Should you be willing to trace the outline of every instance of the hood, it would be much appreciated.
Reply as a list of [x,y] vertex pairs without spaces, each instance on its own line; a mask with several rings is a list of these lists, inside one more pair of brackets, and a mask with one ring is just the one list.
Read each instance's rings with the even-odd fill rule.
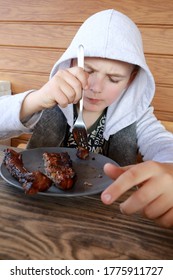
[[[151,72],[148,67],[144,56],[142,38],[139,30],[132,20],[125,15],[112,9],[108,9],[97,13],[88,18],[79,29],[71,43],[67,49],[61,57],[56,63],[51,71],[50,78],[61,68],[66,68],[70,67],[71,59],[77,57],[77,50],[79,45],[82,44],[85,50],[85,56],[92,57],[98,57],[118,60],[134,64],[140,66],[140,69],[136,77],[126,91],[122,94],[120,99],[116,101],[108,108],[104,135],[105,139],[107,139],[113,134],[137,120],[143,114],[150,104],[153,98],[155,90],[155,83]],[[73,109],[73,105],[71,104],[65,108],[61,109],[64,113],[70,126],[74,125],[72,115]]]

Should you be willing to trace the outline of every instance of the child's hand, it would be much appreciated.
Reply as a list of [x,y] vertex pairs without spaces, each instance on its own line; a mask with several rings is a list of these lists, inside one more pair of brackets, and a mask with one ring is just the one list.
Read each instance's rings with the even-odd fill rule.
[[53,77],[50,81],[45,84],[37,93],[39,93],[41,106],[44,108],[50,108],[57,104],[62,107],[66,107],[68,104],[72,103],[76,103],[80,100],[82,92],[82,88],[83,89],[87,87],[87,82],[88,74],[81,68],[76,66],[68,69],[63,70],[59,70]]
[[51,108],[57,104],[62,107],[66,107],[69,103],[77,103],[81,99],[82,93],[82,89],[87,89],[88,75],[82,68],[76,66],[65,70],[60,70],[54,75],[52,79],[47,82],[41,89],[32,92],[26,96],[22,104],[20,114],[20,120],[22,121],[29,116],[30,116],[37,112],[41,111],[45,109]]
[[110,204],[117,200],[121,195],[134,186],[140,186],[127,200],[120,204],[120,208],[122,212],[128,215],[132,214],[136,212],[142,212],[143,215],[150,219],[154,220],[159,224],[164,227],[173,227],[173,164],[165,163],[160,163],[151,161],[147,161],[142,163],[135,165],[123,167],[117,167],[111,164],[107,164],[103,167],[105,172],[111,179],[116,180],[102,193],[101,198],[104,204]]

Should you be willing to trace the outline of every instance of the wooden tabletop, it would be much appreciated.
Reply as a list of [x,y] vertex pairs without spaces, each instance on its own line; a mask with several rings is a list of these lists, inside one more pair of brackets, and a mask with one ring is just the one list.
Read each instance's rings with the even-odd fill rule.
[[[43,195],[26,196],[22,191],[8,184],[0,176],[0,259],[3,260],[23,260],[47,260],[55,260],[59,259],[74,260],[100,260],[115,259],[119,260],[124,259],[144,259],[148,260],[153,259],[173,259],[173,229],[165,229],[161,228],[152,222],[136,214],[132,216],[127,216],[120,213],[119,208],[119,201],[110,206],[104,205],[100,199],[100,194],[92,196],[69,198],[41,196]],[[2,162],[4,146],[0,146],[0,161]]]

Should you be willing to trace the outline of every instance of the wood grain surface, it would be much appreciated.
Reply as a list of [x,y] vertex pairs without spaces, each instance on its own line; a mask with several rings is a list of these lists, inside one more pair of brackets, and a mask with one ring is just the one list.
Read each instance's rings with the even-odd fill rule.
[[172,9],[172,0],[167,0],[166,3],[160,0],[154,0],[150,1],[146,0],[140,0],[140,2],[137,0],[105,0],[88,0],[84,1],[78,0],[47,0],[38,0],[35,2],[32,0],[18,1],[20,0],[0,0],[0,10],[2,11],[1,20],[6,21],[34,21],[39,22],[41,18],[42,21],[53,22],[59,21],[70,22],[81,22],[85,19],[90,15],[104,9],[109,9],[113,8],[119,10],[119,11],[129,15],[134,21],[138,23],[161,24],[173,24]]
[[[136,214],[132,216],[122,215],[119,210],[119,202],[125,199],[129,194],[123,197],[117,202],[110,206],[104,205],[100,200],[100,194],[91,196],[71,198],[49,197],[41,195],[29,196],[25,195],[22,191],[10,185],[0,178],[0,260],[28,260],[62,259],[71,260],[84,260],[129,259],[173,259],[173,229],[165,229],[161,228],[152,222]],[[0,146],[0,158],[2,162],[4,146]]]

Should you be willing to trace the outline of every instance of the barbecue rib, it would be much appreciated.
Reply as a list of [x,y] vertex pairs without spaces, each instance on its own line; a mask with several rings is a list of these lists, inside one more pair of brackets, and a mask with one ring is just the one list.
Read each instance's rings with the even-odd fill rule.
[[76,179],[76,174],[72,167],[72,162],[68,153],[67,152],[57,153],[49,153],[45,152],[43,155],[45,170],[47,176],[52,180],[56,187],[61,188],[59,189],[67,190],[72,188]]
[[37,192],[41,192],[45,191],[51,187],[52,183],[52,181],[45,175],[39,171],[30,172],[24,167],[22,159],[22,154],[15,151],[11,149],[7,149],[5,150],[4,151],[5,155],[3,161],[3,162],[12,176],[17,179],[22,186],[25,191],[26,194],[36,194]]
[[76,156],[81,159],[86,160],[84,159],[88,158],[89,154],[89,150],[83,147],[79,146],[78,145],[77,150]]

